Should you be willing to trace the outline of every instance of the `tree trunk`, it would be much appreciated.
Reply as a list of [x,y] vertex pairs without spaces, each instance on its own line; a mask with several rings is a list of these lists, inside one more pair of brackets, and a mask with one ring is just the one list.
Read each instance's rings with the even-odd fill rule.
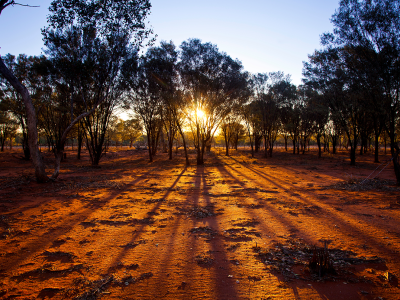
[[25,160],[30,160],[31,156],[30,153],[31,153],[29,145],[29,137],[28,139],[29,134],[25,132],[23,132],[23,135],[22,146]]
[[333,135],[331,139],[332,139],[332,154],[336,154],[337,143],[338,137],[337,135]]
[[296,154],[296,140],[294,139],[292,140],[293,144],[293,154]]
[[321,138],[320,134],[317,134],[317,138],[318,152],[318,158],[321,158],[322,154],[321,143]]
[[357,163],[355,163],[356,159],[356,146],[351,143],[350,146],[350,165],[354,165],[353,166]]
[[285,151],[288,151],[288,142],[287,144],[288,136],[286,135],[284,135],[285,147]]
[[264,152],[264,157],[267,158],[268,158],[268,149],[267,138],[264,134],[264,149],[265,147]]
[[[167,151],[167,146],[165,140],[164,131],[161,127],[160,131],[161,141],[162,151],[163,153],[167,153],[168,149]],[[172,160],[172,157],[171,158]]]
[[379,134],[378,137],[375,133],[375,144],[374,155],[375,159],[374,161],[375,163],[379,163]]
[[229,156],[229,144],[226,136],[224,133],[225,141],[225,155],[228,156]]
[[152,148],[150,135],[148,131],[147,135],[148,143],[149,160],[151,162],[153,162]]
[[272,157],[272,154],[274,146],[274,142],[272,139],[269,144],[269,156]]
[[189,158],[188,155],[187,147],[185,137],[181,127],[181,125],[178,121],[177,124],[178,128],[180,135],[181,135],[184,149],[185,157],[186,161],[186,165],[189,166],[190,164]]
[[28,91],[24,85],[20,83],[17,79],[6,66],[0,56],[0,72],[6,79],[17,91],[21,95],[24,102],[27,118],[28,136],[28,140],[30,152],[35,171],[35,176],[38,183],[49,181],[45,171],[45,167],[44,162],[39,150],[38,143],[38,139],[37,124],[35,108],[34,109],[33,103]]
[[397,185],[400,186],[400,165],[399,158],[400,150],[397,146],[396,148],[395,146],[396,150],[393,156],[393,163],[395,175],[396,177]]
[[60,169],[62,158],[63,160],[63,149],[59,149],[61,150],[57,150],[55,154],[55,166],[53,174],[51,178],[54,179],[58,177]]
[[[197,148],[197,165],[203,165],[204,163],[203,155],[204,153],[204,147],[206,146],[202,145],[200,145],[200,142]],[[204,142],[202,143],[204,144]]]
[[98,166],[103,153],[98,149],[96,150],[93,156],[93,158],[92,165],[94,166]]
[[234,143],[235,147],[234,147],[237,152],[238,148],[238,144],[239,136],[237,133],[235,139],[235,145]]
[[172,160],[173,154],[173,139],[171,143],[171,141],[169,141],[168,146],[169,150],[168,148],[169,156],[169,160]]
[[81,158],[81,152],[83,141],[83,136],[79,135],[78,136],[78,140],[77,143],[78,141],[77,149],[78,147],[77,152],[77,159],[80,160]]

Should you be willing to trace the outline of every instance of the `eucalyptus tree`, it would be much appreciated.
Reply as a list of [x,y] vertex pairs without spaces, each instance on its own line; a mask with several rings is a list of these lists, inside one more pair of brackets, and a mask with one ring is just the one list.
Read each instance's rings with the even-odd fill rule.
[[159,47],[152,47],[148,49],[145,55],[140,58],[137,77],[132,77],[128,72],[126,75],[128,84],[130,88],[129,102],[134,111],[142,118],[147,137],[150,163],[152,161],[157,149],[160,134],[164,125],[167,133],[169,154],[170,159],[172,159],[172,148],[174,139],[178,130],[176,122],[176,113],[173,106],[175,101],[177,73],[176,70],[176,63],[178,54],[173,43],[162,42]]
[[309,86],[304,85],[300,85],[297,90],[298,98],[300,102],[300,140],[301,148],[304,154],[306,147],[309,143],[310,139],[314,135],[316,139],[318,148],[318,157],[321,157],[322,152],[321,147],[321,139],[324,135],[326,137],[327,126],[329,118],[329,108],[326,103],[323,96]]
[[286,147],[286,140],[288,136],[292,139],[293,145],[293,154],[295,154],[296,145],[299,141],[301,118],[300,119],[301,102],[298,98],[297,89],[295,85],[291,83],[290,75],[286,75],[282,72],[278,72],[274,73],[271,73],[271,80],[270,93],[272,93],[274,100],[277,105],[279,109],[279,114],[281,125],[281,132],[285,139],[285,149]]
[[123,126],[123,138],[129,141],[129,147],[131,148],[133,144],[138,138],[142,136],[142,134],[143,126],[141,121],[138,116],[131,116],[130,118],[124,121]]
[[399,121],[400,97],[400,0],[341,0],[339,8],[332,18],[334,28],[333,33],[328,33],[322,36],[323,45],[327,48],[338,48],[350,57],[353,53],[357,54],[359,61],[363,63],[364,68],[354,68],[354,60],[347,60],[346,66],[353,78],[363,78],[361,89],[373,96],[374,108],[385,116],[384,127],[390,139],[393,162],[397,182],[400,186],[400,168],[399,155],[400,151],[396,133]]
[[[5,64],[2,57],[0,57],[0,73],[15,90],[21,98],[25,108],[26,116],[26,123],[28,139],[28,143],[29,153],[33,163],[35,171],[35,175],[37,182],[44,182],[48,180],[48,178],[46,174],[44,162],[39,150],[38,143],[38,138],[36,114],[35,108],[32,100],[28,90],[18,79],[9,68]],[[9,6],[22,5],[12,0],[0,0],[0,15],[5,8]]]
[[224,138],[225,144],[225,152],[226,156],[229,156],[229,146],[234,145],[236,150],[237,150],[237,146],[238,140],[240,135],[242,135],[242,129],[243,125],[240,122],[240,118],[241,118],[239,109],[237,108],[236,108],[223,119],[220,125],[221,130]]
[[306,85],[313,87],[316,91],[324,95],[323,98],[330,110],[330,118],[336,124],[346,133],[350,146],[350,164],[355,166],[356,152],[360,137],[360,128],[362,119],[364,112],[364,106],[362,94],[358,85],[352,79],[346,67],[346,53],[339,48],[330,48],[325,50],[317,51],[312,55],[309,56],[309,62],[304,63],[304,67],[303,74],[305,77],[304,81]]
[[259,116],[257,103],[254,101],[252,101],[248,103],[241,107],[240,112],[241,110],[241,115],[245,125],[248,138],[249,138],[251,150],[251,156],[254,157],[255,150],[255,146],[257,139],[257,138],[262,137],[260,133],[259,133],[261,125],[260,114]]
[[209,43],[203,43],[198,39],[190,39],[181,43],[181,49],[179,67],[180,76],[187,104],[187,114],[194,137],[195,146],[197,150],[197,164],[201,166],[204,162],[204,153],[206,146],[209,146],[212,138],[219,125],[226,116],[231,112],[233,107],[246,101],[249,93],[248,86],[248,74],[243,71],[243,67],[240,61],[234,60],[225,53],[219,51],[216,45]]
[[271,158],[272,155],[274,144],[278,136],[283,130],[283,120],[288,120],[287,116],[289,105],[296,97],[296,87],[291,82],[290,75],[286,75],[282,72],[269,72],[268,92],[262,99],[263,124],[266,147],[266,156],[267,152]]
[[[19,84],[23,85],[26,92],[31,102],[34,107],[35,116],[37,114],[36,109],[41,105],[38,105],[38,95],[40,94],[38,91],[41,87],[37,80],[38,74],[34,71],[33,66],[40,58],[21,54],[16,57],[14,55],[8,54],[2,58],[2,61],[5,65],[7,69],[15,78]],[[9,110],[17,120],[21,130],[22,136],[22,146],[25,160],[35,159],[31,157],[32,149],[30,134],[34,134],[29,127],[30,118],[27,113],[27,111],[24,107],[24,98],[5,77],[0,80],[2,92],[3,92],[2,103],[7,106]],[[35,117],[35,129],[37,135],[36,129],[37,121]],[[38,173],[40,168],[36,167]]]
[[315,136],[317,142],[318,150],[318,157],[320,158],[322,155],[321,139],[324,134],[326,126],[329,120],[329,108],[326,104],[323,98],[324,96],[320,94],[314,90],[310,88],[303,86],[305,89],[306,87],[305,94],[307,98],[306,103],[306,109],[308,112],[308,118],[310,119],[312,128],[312,132]]
[[11,138],[15,137],[18,128],[18,124],[17,122],[11,115],[3,105],[2,106],[0,101],[0,142],[1,149],[0,151],[3,152],[5,143],[9,138],[11,144]]
[[236,150],[238,150],[238,145],[240,140],[244,140],[245,136],[246,138],[246,134],[245,125],[244,127],[239,111],[239,115],[237,116],[237,120],[231,125],[232,129],[230,130],[232,131],[231,146]]
[[56,178],[59,173],[60,164],[66,140],[69,132],[80,120],[85,130],[86,142],[93,165],[97,165],[102,157],[105,147],[105,136],[113,111],[120,103],[127,86],[122,81],[121,71],[126,64],[135,65],[138,48],[142,46],[144,40],[151,34],[151,30],[146,29],[144,21],[148,14],[151,6],[148,0],[112,1],[92,0],[62,0],[52,2],[49,9],[51,13],[48,18],[49,25],[43,32],[47,55],[55,66],[57,84],[63,86],[68,103],[65,107],[68,111],[69,119],[64,125],[64,130],[56,144],[56,165],[52,178]]
[[[114,91],[109,90],[115,86],[113,81],[126,54],[124,50],[128,45],[136,48],[140,46],[145,38],[150,34],[151,30],[146,29],[144,21],[150,10],[151,6],[149,0],[136,0],[124,1],[112,0],[108,1],[98,0],[62,0],[52,2],[50,8],[51,13],[48,19],[50,26],[43,31],[45,43],[49,46],[56,40],[52,37],[62,37],[63,33],[69,29],[77,31],[88,31],[92,41],[98,41],[96,45],[109,46],[109,51],[102,48],[100,52],[104,56],[98,62],[102,61],[104,69],[108,73],[96,77],[102,81],[97,93],[92,93],[91,99],[86,98],[82,92],[79,98],[82,103],[83,110],[78,114],[71,109],[70,123],[62,135],[56,155],[56,165],[52,178],[57,178],[59,171],[59,167],[65,141],[68,133],[76,123],[84,117],[89,124],[89,116],[104,99],[119,95]],[[31,151],[32,160],[34,164],[37,181],[42,182],[48,180],[41,155],[40,155],[37,143],[38,138],[36,124],[36,113],[29,93],[25,86],[17,79],[0,58],[0,72],[12,86],[16,89],[23,99],[27,117],[27,125],[29,133],[29,147]],[[101,133],[98,142],[93,150],[92,163],[97,164],[99,159],[97,154],[103,139]],[[16,1],[2,0],[0,4],[0,13],[8,6],[17,5]],[[76,96],[86,88],[81,85],[73,90],[72,95]],[[74,97],[70,97],[72,108],[76,102]],[[108,118],[101,118],[107,123]],[[106,113],[111,109],[105,108]],[[98,54],[92,50],[91,54]],[[104,61],[105,57],[110,61]]]
[[149,75],[149,88],[153,94],[154,97],[161,99],[162,103],[161,118],[167,137],[169,159],[172,160],[173,147],[173,143],[178,133],[181,126],[181,120],[178,116],[177,110],[178,84],[179,84],[177,67],[178,53],[175,46],[172,41],[168,42],[162,41],[158,47],[149,48],[146,58],[145,68]]

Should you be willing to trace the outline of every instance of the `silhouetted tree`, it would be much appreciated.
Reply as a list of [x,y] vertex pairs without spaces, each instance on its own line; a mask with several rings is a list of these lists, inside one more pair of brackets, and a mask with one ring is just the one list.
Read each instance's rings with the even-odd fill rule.
[[248,88],[247,73],[243,72],[243,67],[240,61],[234,60],[225,53],[221,53],[216,46],[210,43],[203,43],[197,39],[191,39],[181,44],[181,52],[179,68],[182,83],[185,95],[185,99],[188,103],[187,110],[187,114],[194,137],[195,146],[197,150],[197,164],[201,166],[204,162],[203,156],[206,146],[209,146],[217,128],[223,119],[231,112],[233,107],[239,103],[247,100],[248,94]]
[[45,44],[48,48],[46,52],[55,66],[58,77],[58,84],[64,86],[65,96],[68,100],[69,122],[64,123],[63,133],[56,143],[56,166],[52,178],[57,178],[59,171],[61,159],[68,133],[80,120],[85,130],[86,142],[93,166],[98,164],[104,151],[105,136],[113,110],[118,106],[126,86],[121,80],[121,70],[124,64],[132,64],[136,59],[137,50],[152,31],[145,28],[144,20],[149,12],[151,6],[148,0],[136,1],[109,1],[105,2],[100,0],[64,0],[52,2],[50,9],[51,14],[48,18],[50,26],[43,31]]
[[[351,94],[352,103],[355,103],[355,99],[364,97],[367,90],[370,96],[378,115],[385,115],[384,127],[390,139],[393,162],[397,182],[400,186],[400,176],[399,147],[396,132],[398,125],[400,103],[399,99],[400,83],[400,4],[400,0],[341,0],[339,8],[332,18],[334,29],[333,33],[324,34],[322,38],[323,45],[328,49],[337,49],[343,58],[342,68],[347,71],[348,79],[345,83],[344,88],[357,81],[358,95]],[[375,135],[379,130],[379,126],[375,124]]]
[[[34,166],[35,171],[35,175],[37,182],[44,182],[48,180],[45,170],[45,166],[41,155],[39,151],[38,144],[38,139],[36,113],[32,100],[29,93],[27,89],[18,79],[6,65],[4,62],[2,57],[0,57],[0,73],[7,81],[17,92],[21,97],[24,104],[26,115],[26,123],[28,140],[29,152],[31,158]],[[5,8],[9,6],[20,5],[13,0],[0,0],[0,15]]]

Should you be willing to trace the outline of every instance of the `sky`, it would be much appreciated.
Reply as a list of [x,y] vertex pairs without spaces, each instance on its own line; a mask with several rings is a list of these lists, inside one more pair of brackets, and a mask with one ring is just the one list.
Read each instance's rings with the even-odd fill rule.
[[[301,84],[303,61],[308,61],[308,55],[321,48],[320,43],[320,35],[333,30],[330,19],[339,5],[339,0],[213,0],[151,0],[152,7],[148,22],[158,36],[155,46],[162,40],[168,41],[172,40],[176,46],[191,38],[198,38],[205,42],[210,42],[218,46],[219,50],[225,52],[233,58],[241,61],[245,70],[254,73],[266,73],[280,71],[291,75],[292,83],[297,85]],[[43,51],[43,43],[41,33],[41,29],[47,25],[48,8],[52,0],[20,0],[19,3],[40,6],[33,8],[17,6],[6,8],[0,16],[0,55],[10,53],[16,55],[23,53],[30,55],[40,55]]]

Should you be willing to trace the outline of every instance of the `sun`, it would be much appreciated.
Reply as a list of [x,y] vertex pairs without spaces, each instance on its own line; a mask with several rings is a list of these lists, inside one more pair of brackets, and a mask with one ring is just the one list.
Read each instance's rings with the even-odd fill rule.
[[196,115],[198,119],[203,119],[205,118],[205,114],[204,111],[198,108],[196,110]]

